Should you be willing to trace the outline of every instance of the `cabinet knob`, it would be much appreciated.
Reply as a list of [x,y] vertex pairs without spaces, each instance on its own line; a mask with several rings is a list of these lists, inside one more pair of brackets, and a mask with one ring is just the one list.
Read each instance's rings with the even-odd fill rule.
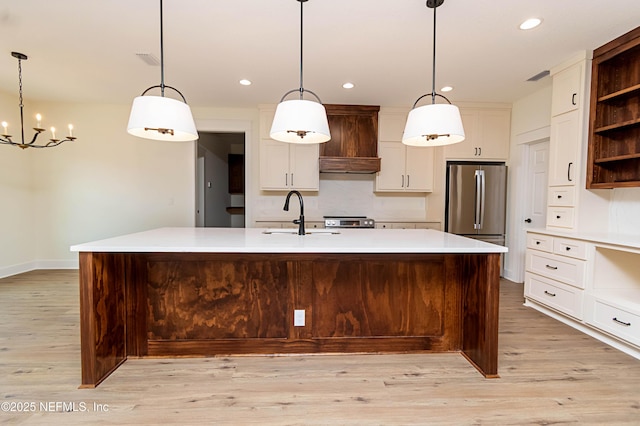
[[542,243],[539,241],[534,242],[537,244],[535,245],[538,245]]
[[566,247],[566,251],[570,251],[571,249],[571,247]]
[[528,218],[524,220],[526,223],[532,223],[532,219],[530,218]]
[[556,216],[557,219],[561,219],[561,216],[559,215]]
[[561,195],[557,195],[557,198],[560,199],[563,197]]

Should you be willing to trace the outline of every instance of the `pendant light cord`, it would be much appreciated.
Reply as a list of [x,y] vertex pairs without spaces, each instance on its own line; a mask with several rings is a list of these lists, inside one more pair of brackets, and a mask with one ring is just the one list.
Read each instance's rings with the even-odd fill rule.
[[432,104],[435,104],[436,91],[435,90],[435,84],[436,62],[436,17],[437,5],[432,9],[434,10],[433,19],[433,51],[432,62],[433,66],[432,73]]
[[300,6],[301,4],[300,11],[300,74],[299,78],[300,82],[300,86],[299,90],[300,92],[299,96],[301,101],[303,98],[304,89],[303,86],[303,9],[304,1],[300,1]]
[[165,87],[164,78],[164,58],[163,27],[163,0],[160,0],[160,54],[161,76],[161,86],[160,84],[162,98],[164,96]]

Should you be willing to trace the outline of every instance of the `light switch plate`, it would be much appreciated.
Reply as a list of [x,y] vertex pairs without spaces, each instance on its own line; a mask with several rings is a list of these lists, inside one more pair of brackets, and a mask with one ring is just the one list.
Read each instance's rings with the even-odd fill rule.
[[294,326],[300,327],[305,326],[305,310],[294,310]]

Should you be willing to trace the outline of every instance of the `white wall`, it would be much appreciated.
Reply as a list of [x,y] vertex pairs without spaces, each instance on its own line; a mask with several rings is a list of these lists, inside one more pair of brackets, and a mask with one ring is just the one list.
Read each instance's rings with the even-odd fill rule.
[[[36,229],[33,225],[36,216],[32,185],[34,181],[31,150],[23,150],[19,148],[7,145],[0,145],[0,277],[11,275],[30,267],[31,262],[35,259]],[[9,133],[13,135],[14,142],[20,140],[18,99],[16,95],[10,95],[0,91],[0,121],[7,121],[9,125]],[[32,137],[32,131],[28,131],[28,137]],[[27,103],[24,108],[30,108]]]
[[[9,213],[3,208],[1,222],[3,238],[0,244],[0,276],[40,267],[73,267],[77,265],[77,254],[69,252],[69,245],[162,226],[192,226],[194,219],[194,143],[162,143],[132,137],[126,133],[129,105],[91,105],[53,104],[40,102],[33,109],[43,114],[43,125],[64,129],[69,121],[75,123],[77,140],[54,148],[18,150],[12,147],[2,146],[2,205],[13,206]],[[29,185],[18,184],[21,180],[27,181]],[[33,126],[26,122],[25,127]]]

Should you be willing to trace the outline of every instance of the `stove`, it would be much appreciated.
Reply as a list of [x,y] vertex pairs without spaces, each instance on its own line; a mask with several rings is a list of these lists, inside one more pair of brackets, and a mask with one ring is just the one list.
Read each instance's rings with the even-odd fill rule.
[[375,221],[365,216],[324,216],[325,228],[375,228]]

